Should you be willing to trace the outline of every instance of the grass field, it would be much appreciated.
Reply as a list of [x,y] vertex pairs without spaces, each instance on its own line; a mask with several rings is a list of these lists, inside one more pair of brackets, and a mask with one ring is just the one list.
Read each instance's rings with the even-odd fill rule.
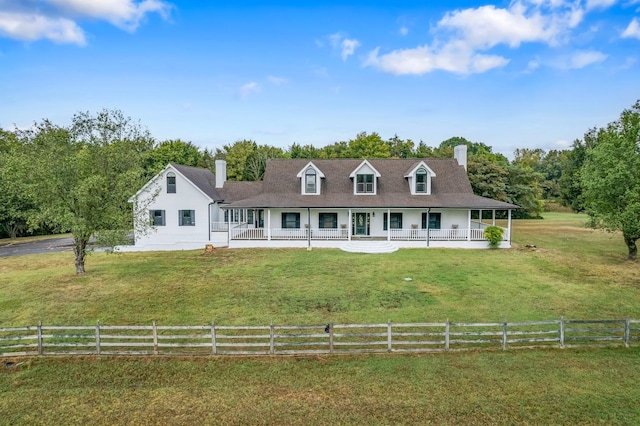
[[[213,320],[220,324],[307,324],[399,321],[488,321],[566,318],[640,318],[640,263],[626,261],[626,248],[620,236],[584,228],[585,216],[563,213],[545,213],[545,220],[515,221],[512,250],[404,250],[388,255],[360,255],[331,250],[218,250],[211,256],[198,251],[171,253],[92,254],[87,261],[87,276],[77,277],[74,273],[72,253],[0,258],[0,326],[34,325],[39,319],[48,324],[146,324],[154,320],[167,324],[205,324]],[[12,359],[18,367],[0,367],[0,424],[510,424],[638,424],[640,420],[640,350],[617,348],[613,349],[481,352],[412,356],[355,356],[232,358],[137,358],[109,357]]]

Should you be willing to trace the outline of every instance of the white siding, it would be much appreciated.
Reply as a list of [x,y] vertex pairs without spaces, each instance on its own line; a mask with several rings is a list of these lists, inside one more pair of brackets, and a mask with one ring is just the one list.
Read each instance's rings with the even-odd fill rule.
[[[148,230],[146,236],[139,226],[135,231],[135,246],[141,246],[152,244],[169,244],[192,243],[204,246],[209,240],[209,209],[210,199],[191,183],[171,168],[167,168],[156,177],[155,181],[140,194],[138,206],[145,206],[146,202],[158,188],[157,196],[142,211],[138,211],[140,221],[148,219],[150,210],[165,210],[165,226],[158,226]],[[195,226],[179,226],[179,210],[195,210]],[[167,193],[166,186],[166,174],[170,170],[176,174],[176,193]]]

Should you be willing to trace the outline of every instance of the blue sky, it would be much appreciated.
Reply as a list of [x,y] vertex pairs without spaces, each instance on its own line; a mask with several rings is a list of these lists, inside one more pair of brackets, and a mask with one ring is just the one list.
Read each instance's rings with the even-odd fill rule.
[[386,139],[396,135],[435,146],[452,135],[487,144],[511,158],[515,148],[563,149],[593,126],[604,126],[640,98],[640,0],[414,1],[239,1],[87,0],[0,0],[0,126],[7,129],[28,127],[44,118],[66,126],[75,112],[118,108],[147,127],[158,140],[180,138],[211,149],[242,139],[286,148],[295,142],[319,147],[354,138],[360,132],[377,132]]

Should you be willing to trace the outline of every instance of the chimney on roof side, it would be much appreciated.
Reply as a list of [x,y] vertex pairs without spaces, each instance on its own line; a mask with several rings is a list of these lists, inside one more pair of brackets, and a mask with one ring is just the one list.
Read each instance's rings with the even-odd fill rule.
[[467,170],[467,146],[465,145],[459,145],[455,147],[454,148],[454,158],[457,160],[458,164],[464,167],[465,171]]
[[215,188],[222,188],[227,179],[226,160],[215,160]]

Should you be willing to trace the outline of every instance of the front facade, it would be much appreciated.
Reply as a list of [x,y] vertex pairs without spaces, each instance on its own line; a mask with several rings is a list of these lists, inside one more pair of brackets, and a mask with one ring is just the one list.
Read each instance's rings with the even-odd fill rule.
[[456,147],[455,159],[276,159],[268,161],[263,182],[226,182],[225,161],[216,161],[216,175],[207,170],[170,164],[131,199],[136,204],[137,220],[149,220],[153,225],[151,232],[145,234],[142,227],[136,230],[135,250],[187,249],[203,247],[207,244],[237,248],[259,247],[342,248],[382,241],[394,248],[425,247],[487,248],[489,244],[483,236],[486,226],[501,224],[504,229],[502,248],[510,247],[511,213],[518,206],[474,195],[466,173],[466,146]]

